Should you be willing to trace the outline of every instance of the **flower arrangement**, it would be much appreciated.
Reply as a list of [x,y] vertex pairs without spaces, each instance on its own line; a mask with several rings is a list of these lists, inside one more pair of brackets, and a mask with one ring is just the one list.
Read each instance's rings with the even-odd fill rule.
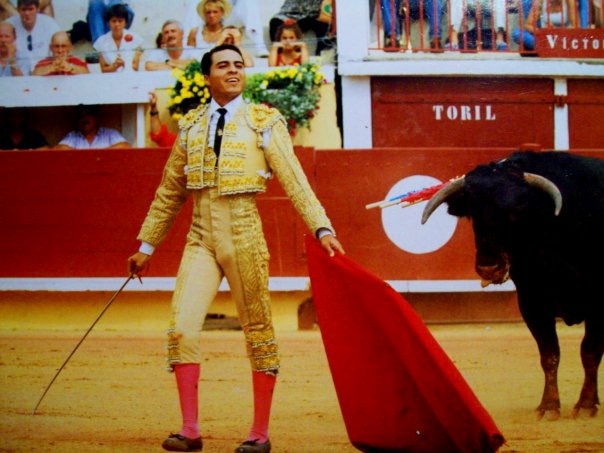
[[170,98],[168,108],[172,118],[176,120],[180,119],[183,115],[191,109],[210,101],[211,96],[201,71],[201,65],[199,61],[195,60],[188,64],[184,70],[176,67],[171,74],[176,78],[176,82],[170,92]]
[[[304,127],[308,128],[320,101],[320,88],[324,83],[324,77],[316,63],[307,63],[299,66],[275,68],[265,73],[257,73],[250,75],[247,79],[243,97],[253,103],[263,103],[276,108],[280,111],[287,121],[289,132],[293,136],[298,128]],[[173,119],[177,120],[181,117],[190,109],[209,102],[211,98],[208,88],[201,73],[200,62],[194,61],[183,70],[177,69],[173,71],[176,81],[170,93],[169,111]]]
[[245,98],[254,103],[263,103],[276,108],[280,111],[287,121],[289,132],[293,136],[298,128],[304,127],[308,128],[320,101],[320,88],[324,83],[324,77],[316,63],[307,63],[298,66],[276,68],[264,73],[256,73],[248,77],[245,90],[243,94]]

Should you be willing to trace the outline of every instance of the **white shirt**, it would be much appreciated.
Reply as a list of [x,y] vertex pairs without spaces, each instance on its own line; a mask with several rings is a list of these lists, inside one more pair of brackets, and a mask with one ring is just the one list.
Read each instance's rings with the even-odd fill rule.
[[[30,65],[30,61],[29,56],[17,49],[15,57],[17,66],[20,69],[24,76],[30,75],[31,69]],[[0,66],[0,77],[13,76],[9,64],[5,64],[4,66]]]
[[[17,38],[16,43],[17,49],[30,58],[30,65],[32,69],[38,61],[50,55],[49,45],[53,34],[61,29],[54,19],[45,14],[37,13],[35,24],[31,32],[25,29],[19,15],[9,17],[6,21],[10,23],[14,26]],[[31,35],[31,43],[28,40]],[[32,50],[29,50],[29,43]]]
[[214,99],[211,99],[209,110],[210,119],[209,123],[208,140],[208,146],[213,147],[216,130],[218,119],[221,115],[216,111],[220,108],[224,108],[228,111],[225,115],[225,123],[231,120],[234,112],[238,109],[243,101],[242,95],[240,95],[228,103],[223,106],[218,105]]
[[[210,117],[208,140],[208,146],[213,147],[213,142],[214,140],[217,122],[220,115],[217,111],[220,107],[213,98],[210,103],[209,111]],[[227,109],[227,113],[225,115],[225,121],[227,122],[231,120],[234,112],[236,112],[243,102],[246,102],[241,95],[221,107]],[[271,135],[271,130],[269,128],[263,132],[263,147],[266,148],[269,143]]]
[[135,49],[143,46],[143,39],[137,34],[125,28],[119,47],[116,44],[110,31],[101,36],[94,42],[93,47],[96,51],[101,52],[106,63],[111,64],[115,61],[119,54],[125,61],[125,66],[118,69],[118,71],[129,70],[133,67],[131,65],[134,54]]
[[[166,62],[171,59],[167,49],[162,48],[154,49],[145,52],[145,56],[143,66],[144,68],[144,62],[151,62],[162,63]],[[178,59],[181,60],[193,59],[197,60],[201,59],[200,53],[193,48],[185,45],[182,49],[182,53]]]
[[82,133],[76,130],[70,132],[61,140],[59,144],[66,145],[78,149],[92,149],[107,148],[117,143],[128,141],[116,130],[109,128],[100,127],[97,132],[97,134],[91,144]]

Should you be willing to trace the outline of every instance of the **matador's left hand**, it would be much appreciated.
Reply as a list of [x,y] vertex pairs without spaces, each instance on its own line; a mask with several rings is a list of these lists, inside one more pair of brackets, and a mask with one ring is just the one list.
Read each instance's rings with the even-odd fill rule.
[[329,256],[334,256],[336,251],[342,254],[346,254],[342,246],[335,236],[331,234],[328,234],[321,237],[320,242],[324,250],[326,250]]

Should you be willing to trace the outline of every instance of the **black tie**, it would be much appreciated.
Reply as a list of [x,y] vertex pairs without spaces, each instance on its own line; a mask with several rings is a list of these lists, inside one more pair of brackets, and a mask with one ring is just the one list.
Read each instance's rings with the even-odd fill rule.
[[224,128],[225,122],[225,115],[228,111],[224,108],[219,108],[217,111],[220,115],[217,122],[215,137],[214,142],[214,151],[217,157],[219,156]]

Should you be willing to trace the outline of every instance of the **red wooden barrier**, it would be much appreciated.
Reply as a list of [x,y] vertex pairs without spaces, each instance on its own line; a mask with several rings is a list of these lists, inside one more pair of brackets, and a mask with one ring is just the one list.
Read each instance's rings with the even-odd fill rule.
[[[134,149],[130,150],[0,152],[0,278],[81,277],[120,277],[126,274],[126,258],[137,249],[136,235],[157,186],[169,149]],[[427,225],[421,226],[419,220],[423,206],[366,210],[364,205],[386,198],[389,192],[398,193],[401,181],[410,183],[413,190],[466,173],[477,164],[505,157],[511,149],[389,149],[317,151],[300,147],[296,151],[319,198],[324,204],[350,257],[386,280],[478,280],[473,270],[474,249],[470,226],[466,221],[448,223],[433,216]],[[259,196],[259,204],[271,255],[271,277],[307,276],[302,237],[308,232],[277,182],[272,180],[267,193]],[[189,223],[190,209],[187,205],[153,261],[150,275],[172,277],[176,272]],[[441,238],[441,243],[424,245],[432,236]],[[401,248],[391,236],[400,235],[404,244]],[[588,153],[604,159],[604,151]]]

